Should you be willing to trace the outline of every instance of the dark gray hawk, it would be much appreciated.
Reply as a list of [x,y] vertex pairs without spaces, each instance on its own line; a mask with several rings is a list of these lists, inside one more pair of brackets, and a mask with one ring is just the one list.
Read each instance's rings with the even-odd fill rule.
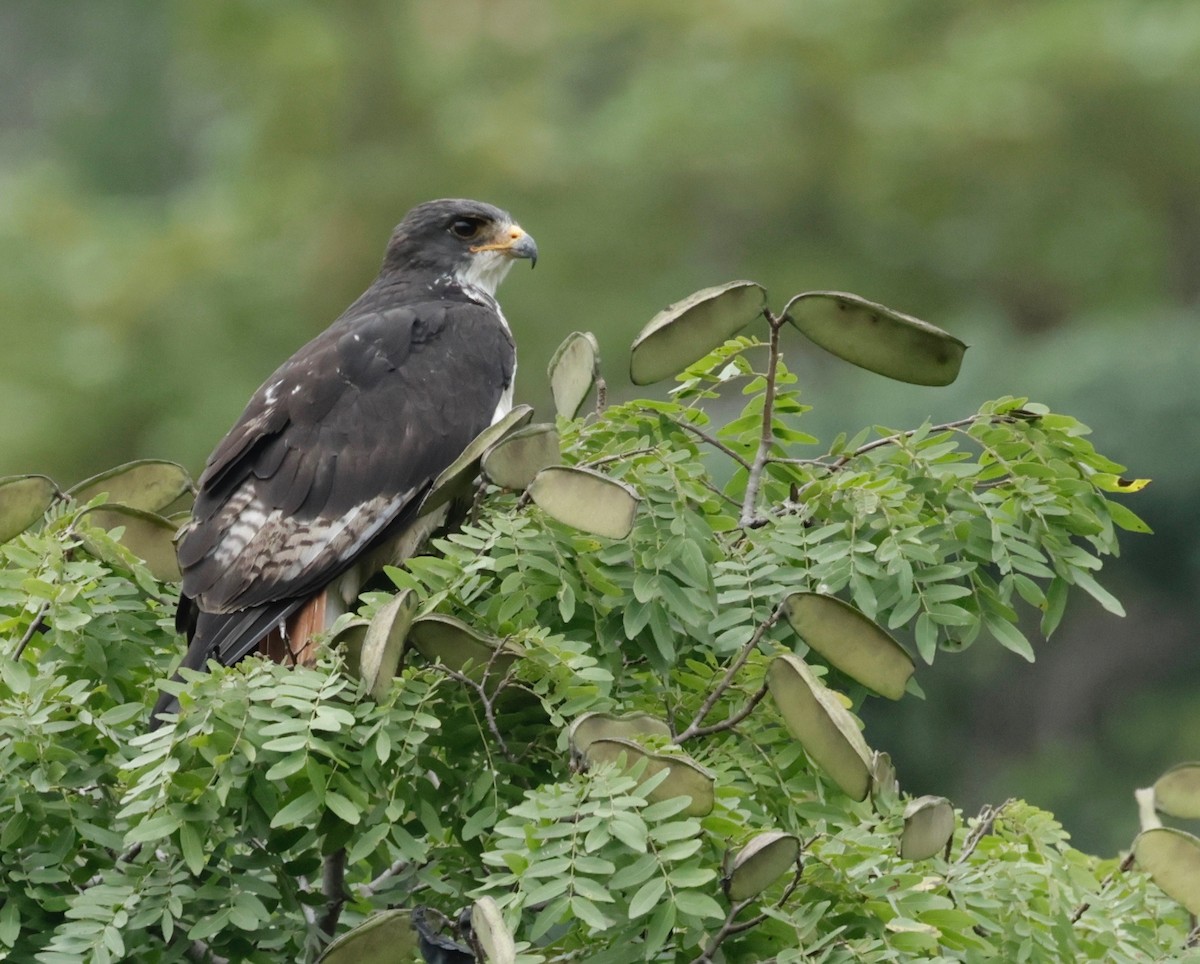
[[[407,214],[391,236],[379,276],[339,319],[280,366],[254,394],[241,417],[212,454],[201,477],[192,517],[181,534],[177,551],[183,576],[177,627],[190,641],[181,665],[198,670],[211,658],[229,666],[257,649],[280,660],[310,659],[308,636],[330,623],[340,605],[355,598],[363,580],[386,563],[405,557],[442,520],[416,516],[431,483],[479,432],[511,409],[516,358],[512,334],[493,295],[516,257],[536,261],[536,243],[504,211],[479,201],[448,199],[424,203]],[[153,716],[175,707],[172,696],[160,694]]]

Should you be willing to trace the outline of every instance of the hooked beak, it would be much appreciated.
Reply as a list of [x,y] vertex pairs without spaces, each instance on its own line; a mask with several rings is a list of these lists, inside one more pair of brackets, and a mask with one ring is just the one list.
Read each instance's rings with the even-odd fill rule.
[[511,224],[501,230],[495,242],[470,247],[473,253],[491,250],[502,252],[513,258],[525,258],[531,260],[531,267],[535,267],[538,255],[538,249],[534,239],[519,226],[515,224]]

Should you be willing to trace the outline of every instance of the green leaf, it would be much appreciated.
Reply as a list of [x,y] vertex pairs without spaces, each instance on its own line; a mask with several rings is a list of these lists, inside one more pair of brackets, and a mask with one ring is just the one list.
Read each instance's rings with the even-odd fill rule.
[[194,823],[186,822],[180,826],[179,833],[181,853],[188,868],[193,875],[199,876],[205,867],[206,861],[202,839],[199,831]]
[[320,804],[317,794],[310,789],[299,795],[275,813],[270,822],[271,828],[292,824],[298,824],[317,810]]
[[1125,611],[1119,600],[1100,585],[1090,573],[1081,569],[1073,569],[1072,576],[1074,583],[1091,595],[1106,611],[1121,617],[1125,616]]
[[641,886],[630,901],[628,915],[630,920],[634,920],[646,914],[655,909],[666,890],[666,880],[661,877],[653,877]]
[[358,808],[348,799],[340,794],[333,791],[328,791],[324,794],[326,807],[347,823],[357,825],[362,817]]
[[675,892],[674,903],[680,912],[696,918],[721,920],[725,917],[725,912],[714,898],[705,893],[689,890],[683,890]]
[[989,611],[984,613],[983,619],[986,627],[991,634],[1006,648],[1032,663],[1035,659],[1035,653],[1027,638],[1016,626],[997,614]]

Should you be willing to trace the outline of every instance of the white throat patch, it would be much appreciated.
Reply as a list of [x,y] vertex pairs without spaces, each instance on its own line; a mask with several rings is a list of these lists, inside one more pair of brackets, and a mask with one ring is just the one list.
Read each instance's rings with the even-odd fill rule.
[[496,290],[513,264],[513,259],[506,253],[496,250],[484,250],[476,253],[461,267],[455,271],[455,279],[465,287],[479,289],[490,297],[494,297]]

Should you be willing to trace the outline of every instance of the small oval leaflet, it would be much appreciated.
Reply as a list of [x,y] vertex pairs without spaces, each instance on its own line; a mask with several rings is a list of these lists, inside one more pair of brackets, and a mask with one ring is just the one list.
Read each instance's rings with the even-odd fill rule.
[[482,471],[489,481],[502,488],[517,491],[525,490],[542,469],[561,463],[561,451],[559,435],[554,425],[542,423],[529,425],[513,432],[494,444],[482,457]]
[[527,490],[537,507],[560,522],[585,532],[614,539],[622,539],[628,536],[633,526],[639,499],[630,487],[591,469],[563,466],[553,466],[540,471]]
[[462,621],[446,614],[431,613],[413,620],[408,631],[408,640],[425,658],[442,664],[452,671],[462,672],[469,662],[470,667],[465,674],[478,682],[490,664],[489,676],[503,677],[523,651],[514,643],[501,641],[480,633]]
[[1170,897],[1180,903],[1193,915],[1200,915],[1200,839],[1189,833],[1173,828],[1159,827],[1142,831],[1134,840],[1133,851],[1137,863],[1149,873],[1154,883]]
[[405,643],[416,612],[418,601],[412,590],[407,589],[400,592],[377,611],[361,633],[360,642],[357,648],[356,671],[375,700],[382,700],[391,688]]
[[630,377],[635,385],[646,385],[674,376],[725,342],[761,314],[766,304],[766,291],[755,282],[740,280],[700,290],[660,311],[640,332],[631,346]]
[[328,945],[318,960],[319,964],[390,964],[395,961],[410,961],[418,952],[417,934],[412,924],[410,911],[406,909],[391,909],[374,914],[345,934],[339,937]]
[[778,831],[771,831],[757,834],[727,863],[728,871],[721,883],[730,901],[739,902],[757,896],[791,868],[795,867],[800,850],[800,841],[794,835]]
[[471,926],[473,934],[483,953],[483,959],[486,964],[516,964],[516,948],[514,938],[504,921],[499,906],[491,896],[484,896],[475,902],[471,910]]
[[957,378],[967,345],[949,333],[918,319],[849,293],[830,291],[814,291],[795,296],[786,314],[793,325],[818,346],[855,365],[897,380],[920,385],[939,386],[950,384]]
[[1177,765],[1164,773],[1154,784],[1155,805],[1158,810],[1171,816],[1184,819],[1200,819],[1200,763],[1190,762]]
[[904,810],[904,827],[900,840],[900,857],[911,860],[924,860],[944,851],[953,836],[956,825],[956,816],[952,805],[945,797],[927,795],[912,800]]
[[598,739],[617,738],[636,740],[641,737],[672,737],[670,727],[663,721],[645,713],[633,713],[621,715],[601,712],[589,712],[576,719],[571,725],[568,732],[569,742],[573,751],[583,753],[591,743]]
[[58,488],[50,478],[40,475],[24,475],[0,479],[0,543],[6,542],[25,531],[41,519],[57,495]]
[[715,799],[713,774],[689,757],[682,755],[659,754],[647,750],[631,740],[620,738],[604,738],[591,741],[583,755],[589,766],[611,763],[618,764],[624,757],[624,766],[629,769],[642,760],[648,761],[642,776],[647,779],[667,769],[669,775],[646,796],[652,803],[687,795],[691,801],[688,807],[682,812],[690,816],[704,816],[711,812]]
[[484,429],[445,470],[438,475],[422,503],[418,515],[425,515],[437,509],[466,492],[478,472],[480,462],[484,453],[504,436],[529,422],[533,414],[532,406],[522,404],[515,406],[500,420]]
[[813,649],[839,670],[879,694],[894,700],[903,696],[907,682],[915,668],[912,658],[894,638],[857,609],[839,598],[815,592],[796,592],[786,598],[786,615],[795,632]]
[[768,688],[790,733],[800,741],[808,755],[851,798],[860,801],[866,797],[870,784],[871,754],[852,716],[833,692],[818,680],[804,662],[792,654],[783,654],[772,660],[767,673]]
[[181,577],[174,543],[177,527],[159,515],[120,504],[104,504],[88,510],[79,516],[90,524],[105,530],[111,530],[122,526],[124,530],[118,541],[143,561],[155,578],[164,582],[178,581]]
[[599,365],[599,349],[595,336],[590,332],[572,332],[557,348],[548,365],[547,371],[557,414],[566,418],[574,420],[595,383]]
[[156,514],[192,489],[192,481],[182,466],[170,461],[148,459],[130,462],[105,471],[78,483],[66,493],[79,502],[87,502],[103,493],[107,493],[107,501]]

